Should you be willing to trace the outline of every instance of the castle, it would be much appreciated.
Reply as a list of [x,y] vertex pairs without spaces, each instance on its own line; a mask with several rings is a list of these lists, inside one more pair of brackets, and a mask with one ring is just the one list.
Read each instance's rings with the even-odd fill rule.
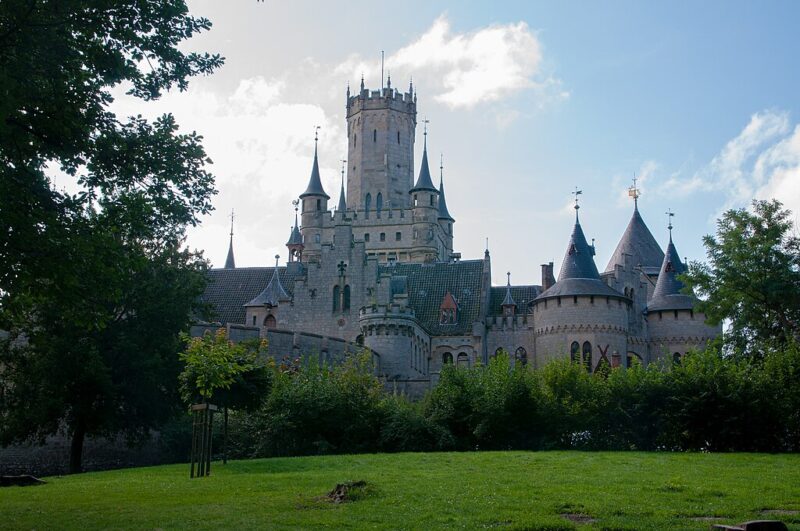
[[722,331],[707,324],[676,276],[685,270],[670,235],[665,254],[638,213],[636,185],[630,190],[635,202],[632,217],[604,272],[599,272],[579,220],[577,196],[575,225],[556,281],[552,262],[541,266],[541,285],[511,286],[491,286],[491,260],[488,248],[482,259],[463,260],[453,247],[455,218],[449,213],[441,171],[437,187],[431,178],[427,150],[427,129],[421,164],[415,180],[414,149],[417,120],[417,99],[412,86],[403,94],[389,85],[376,92],[365,89],[363,79],[357,95],[347,90],[346,112],[348,145],[346,191],[344,173],[335,210],[320,180],[316,146],[308,186],[299,196],[300,224],[296,215],[287,243],[288,263],[273,267],[235,268],[232,234],[225,268],[211,269],[204,299],[212,309],[215,323],[227,325],[232,338],[266,336],[277,354],[289,355],[316,351],[321,358],[333,359],[358,344],[374,351],[379,376],[413,394],[434,384],[443,364],[467,366],[486,362],[503,349],[518,363],[538,367],[555,357],[567,357],[593,371],[603,366],[628,366],[635,358],[644,363],[667,357],[676,361],[690,349],[701,348]]

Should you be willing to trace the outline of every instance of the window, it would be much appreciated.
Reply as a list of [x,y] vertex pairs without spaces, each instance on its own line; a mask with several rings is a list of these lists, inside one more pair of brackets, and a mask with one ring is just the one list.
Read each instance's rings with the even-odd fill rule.
[[402,233],[397,231],[395,237],[396,241],[401,241]]
[[368,218],[369,216],[369,212],[371,208],[372,197],[370,193],[367,193],[365,197],[365,217]]
[[578,342],[572,342],[570,350],[570,358],[573,363],[577,363],[580,361],[579,356],[580,350],[580,346]]
[[358,134],[354,133],[354,139],[353,146],[356,147],[357,139],[357,135]]
[[503,351],[502,347],[498,347],[495,351],[493,355],[493,358],[497,358]]
[[334,312],[339,310],[340,308],[340,286],[336,284],[333,288],[333,310]]
[[464,352],[460,352],[457,357],[457,366],[460,367],[468,367],[469,365],[469,359],[468,355]]
[[452,236],[452,223],[448,223],[448,234]]
[[370,241],[370,237],[369,233],[365,233],[364,236],[364,240],[365,242],[369,242]]
[[574,304],[578,305],[578,297],[576,294],[574,297],[573,295],[573,300]]
[[515,355],[515,361],[519,363],[524,366],[527,365],[527,354],[526,350],[522,347],[520,347],[516,350]]
[[417,206],[418,202],[418,195],[416,194],[415,193],[413,197],[414,205],[415,206]]
[[397,143],[400,144],[400,133],[398,130],[397,135]]
[[583,363],[587,370],[587,371],[591,373],[592,349],[591,343],[587,341],[583,343],[582,354],[582,358]]
[[433,194],[430,194],[430,206],[434,206],[434,202],[435,198]]
[[252,317],[252,325],[255,326],[256,326],[256,317],[254,314]]
[[318,234],[313,235],[315,236],[315,243],[319,244],[321,242],[321,238],[320,234],[316,233]]
[[375,128],[373,131],[373,141],[376,142],[377,140],[377,131]]
[[264,324],[265,328],[269,329],[273,329],[277,327],[276,319],[274,315],[268,315],[265,319]]
[[442,361],[443,365],[448,364],[452,364],[453,362],[453,357],[452,353],[448,352],[444,352],[442,356]]
[[383,242],[384,242],[386,238],[384,237],[386,236],[385,233],[380,233],[379,238],[380,241]]
[[674,310],[674,318],[677,319],[678,319],[678,310]]
[[349,310],[350,308],[350,296],[351,292],[350,287],[349,285],[345,285],[343,293],[343,310]]
[[322,200],[318,199],[316,201],[316,209],[317,211],[321,210],[321,201]]
[[378,216],[380,216],[382,209],[383,204],[383,200],[382,193],[379,192],[376,199],[376,211]]
[[673,352],[673,364],[675,365],[679,365],[681,361],[681,355],[679,352],[675,352],[674,354]]

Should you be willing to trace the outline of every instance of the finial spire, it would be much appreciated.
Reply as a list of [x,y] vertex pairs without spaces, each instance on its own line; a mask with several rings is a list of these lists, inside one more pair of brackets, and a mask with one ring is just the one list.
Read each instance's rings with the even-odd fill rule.
[[229,248],[225,264],[225,269],[231,269],[235,268],[235,262],[233,248],[233,231],[234,215],[234,211],[232,208],[230,216],[231,221],[230,232]]
[[276,254],[274,257],[275,259],[275,266],[277,270],[279,262],[280,255]]
[[384,52],[385,51],[381,50],[381,89],[383,92],[384,84]]
[[231,219],[230,234],[231,240],[233,236],[233,227],[235,215],[234,213],[234,209],[231,209],[230,219]]
[[363,92],[365,88],[364,79],[364,73],[362,72],[361,76],[361,80],[360,87],[361,91]]
[[512,274],[509,272],[511,271],[507,272],[507,286],[511,287],[510,286],[510,275]]
[[672,240],[672,228],[673,230],[672,218],[676,215],[670,209],[664,214],[668,216],[668,227],[670,239],[670,243]]
[[580,208],[579,202],[579,198],[578,196],[582,194],[582,190],[580,190],[576,187],[575,186],[575,191],[571,193],[576,198],[574,199],[575,203],[574,208],[576,212],[576,223],[578,220],[578,212]]
[[637,177],[634,171],[633,181],[633,185],[628,189],[628,195],[634,199],[635,210],[638,210],[638,199],[641,194],[641,190],[637,188]]
[[443,179],[443,153],[440,153],[440,185]]
[[341,174],[341,183],[340,196],[337,208],[337,211],[344,213],[346,210],[345,189],[344,186],[345,166],[347,161],[344,159],[341,160],[342,165]]
[[315,126],[315,140],[314,138],[315,144],[315,154],[317,150],[318,138],[318,132],[321,128],[321,126],[317,126],[319,125]]
[[391,90],[391,75],[390,71],[387,70],[387,89]]
[[424,133],[424,150],[428,149],[427,148],[427,124],[431,122],[427,118],[427,116],[423,121],[424,130],[423,135]]

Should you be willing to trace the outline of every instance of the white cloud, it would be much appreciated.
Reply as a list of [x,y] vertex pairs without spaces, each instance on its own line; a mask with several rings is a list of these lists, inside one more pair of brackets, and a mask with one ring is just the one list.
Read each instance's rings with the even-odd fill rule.
[[[650,189],[650,183],[654,178],[656,173],[660,168],[657,162],[652,160],[645,160],[635,172],[636,180],[636,186],[640,195],[649,195]],[[613,177],[612,182],[612,189],[619,190],[617,198],[617,206],[622,207],[632,206],[632,198],[629,192],[630,188],[633,184],[633,175],[622,176],[618,174]]]
[[[452,108],[469,108],[481,103],[497,101],[506,96],[527,89],[536,90],[540,101],[567,98],[569,93],[562,89],[560,81],[552,77],[542,78],[542,52],[539,40],[525,22],[502,25],[495,24],[467,33],[454,33],[445,15],[441,15],[423,35],[386,58],[388,68],[399,68],[412,73],[437,92],[434,98]],[[379,62],[364,60],[360,55],[351,55],[336,68],[337,72],[358,78],[361,74],[374,78],[379,71]]]
[[792,126],[788,112],[765,110],[752,115],[748,123],[737,136],[730,140],[710,162],[688,177],[677,174],[670,177],[658,187],[660,195],[685,196],[698,192],[709,192],[721,194],[723,200],[718,211],[714,212],[713,217],[717,218],[724,210],[748,206],[752,199],[778,199],[796,215],[800,215],[800,125]]

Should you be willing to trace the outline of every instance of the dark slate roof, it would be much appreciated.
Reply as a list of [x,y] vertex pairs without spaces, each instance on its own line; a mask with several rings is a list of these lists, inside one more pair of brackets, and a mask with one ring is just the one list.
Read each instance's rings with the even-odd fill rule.
[[636,207],[625,231],[609,261],[606,269],[607,273],[613,271],[616,264],[624,264],[623,254],[631,254],[633,266],[640,265],[646,274],[657,274],[664,257],[664,253],[643,220]]
[[309,196],[324,196],[327,200],[331,197],[327,195],[322,187],[318,163],[317,149],[315,145],[314,157],[310,179],[306,191],[300,195],[300,199]]
[[510,284],[506,287],[506,291],[504,299],[502,303],[502,306],[516,306],[516,302],[515,302],[511,293],[511,288]]
[[[541,286],[533,285],[525,285],[523,286],[510,286],[510,292],[512,297],[517,306],[519,312],[524,312],[526,308],[541,292]],[[490,293],[490,300],[489,315],[502,315],[502,308],[508,287],[497,287],[492,287]]]
[[429,191],[438,192],[438,189],[434,185],[431,178],[428,162],[426,146],[423,153],[422,163],[417,181],[414,187],[409,191],[412,193],[416,191]]
[[694,300],[692,296],[681,293],[685,285],[676,277],[687,270],[681,261],[670,236],[670,240],[663,261],[653,295],[648,303],[646,311],[690,309],[694,308]]
[[337,208],[337,212],[345,212],[346,210],[346,202],[344,184],[342,180],[342,183],[340,191],[340,195]]
[[[396,277],[405,277],[409,303],[422,327],[434,336],[471,334],[472,324],[480,318],[481,294],[481,285],[483,270],[483,260],[466,260],[461,262],[422,264],[398,263],[393,266],[380,266],[380,273],[389,273]],[[448,290],[458,302],[457,324],[445,325],[439,324],[441,303]]]
[[599,279],[599,274],[593,259],[594,251],[587,241],[577,218],[559,275],[558,282],[570,278]]
[[593,258],[594,250],[587,242],[580,224],[577,218],[559,275],[558,281],[537,298],[542,299],[561,296],[588,295],[624,297],[623,295],[610,287],[601,280]]
[[447,220],[454,221],[448,210],[446,202],[442,176],[440,174],[439,200],[439,205],[438,219],[443,219]]
[[228,252],[224,268],[231,269],[235,268],[235,264],[232,240],[233,235],[231,234]]
[[260,294],[247,303],[246,306],[261,306],[266,305],[273,306],[277,306],[280,301],[287,301],[291,299],[283,287],[280,278],[279,270],[276,266],[273,271],[273,274],[267,287],[259,293]]
[[299,245],[303,243],[301,234],[299,230],[297,216],[297,212],[295,215],[295,222],[294,226],[291,231],[289,240],[288,240],[286,245]]
[[[269,267],[246,267],[233,269],[212,269],[208,271],[208,283],[204,293],[201,297],[201,302],[208,304],[211,308],[211,320],[215,322],[245,324],[245,305],[259,294],[269,282],[275,268]],[[279,275],[282,285],[286,286],[290,295],[293,287],[293,276],[287,273],[287,268],[279,268]]]

